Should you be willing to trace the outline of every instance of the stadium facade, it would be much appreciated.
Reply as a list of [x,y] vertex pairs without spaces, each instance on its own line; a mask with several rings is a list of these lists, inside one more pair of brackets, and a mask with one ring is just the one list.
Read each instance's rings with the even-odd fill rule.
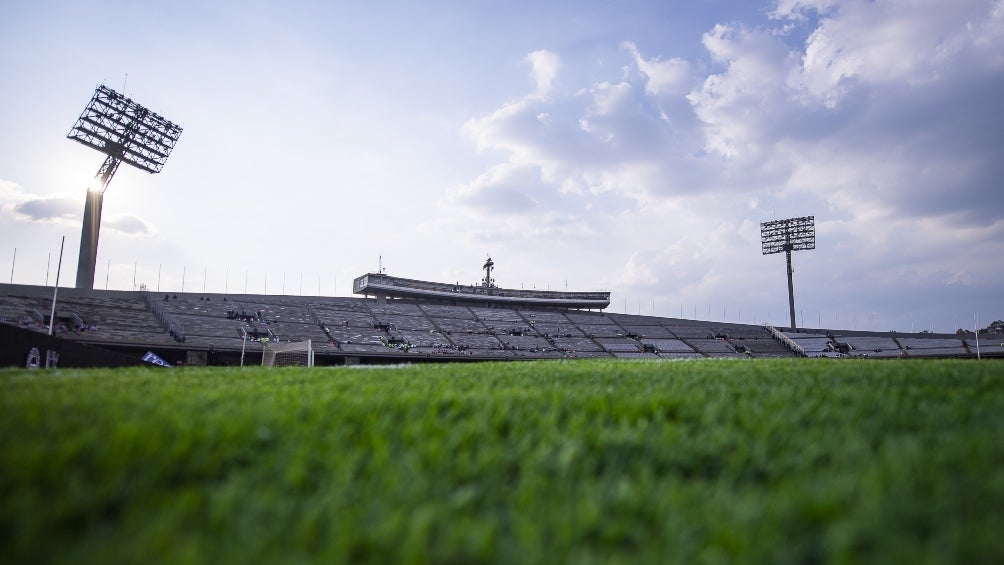
[[793,333],[768,326],[611,313],[572,307],[567,296],[549,304],[530,294],[517,301],[500,294],[451,291],[449,296],[412,294],[412,281],[369,273],[356,280],[358,290],[378,298],[95,290],[60,288],[56,308],[52,310],[53,287],[0,284],[0,366],[25,366],[34,351],[36,365],[109,366],[139,362],[149,352],[175,365],[228,365],[259,364],[265,343],[312,340],[317,365],[418,362],[594,358],[669,359],[803,357],[946,358],[1004,357],[1004,337],[988,336],[977,343],[970,337],[948,334],[873,332],[805,328]]

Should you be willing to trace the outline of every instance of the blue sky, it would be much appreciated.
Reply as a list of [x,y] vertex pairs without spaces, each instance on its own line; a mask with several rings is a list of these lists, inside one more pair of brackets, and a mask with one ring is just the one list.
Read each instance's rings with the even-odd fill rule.
[[612,311],[755,323],[788,323],[784,255],[760,255],[759,222],[802,215],[816,216],[817,248],[794,256],[796,305],[800,324],[851,329],[948,331],[1004,317],[1004,112],[1004,1],[857,0],[546,2],[126,2],[112,1],[4,3],[0,17],[0,236],[3,279],[26,284],[53,283],[61,235],[67,236],[61,284],[73,285],[85,190],[103,160],[101,155],[64,137],[101,82],[185,127],[163,172],[154,176],[123,165],[106,193],[95,286],[131,290],[134,279],[159,290],[350,295],[352,278],[383,265],[393,276],[474,283],[486,254],[494,257],[500,286],[613,291]]

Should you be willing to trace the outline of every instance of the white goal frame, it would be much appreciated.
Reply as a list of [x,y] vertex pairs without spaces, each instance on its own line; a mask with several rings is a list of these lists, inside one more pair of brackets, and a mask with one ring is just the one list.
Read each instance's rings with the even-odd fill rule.
[[299,366],[314,367],[314,350],[312,346],[312,339],[300,342],[269,342],[263,344],[262,362],[262,366],[272,367],[279,366]]

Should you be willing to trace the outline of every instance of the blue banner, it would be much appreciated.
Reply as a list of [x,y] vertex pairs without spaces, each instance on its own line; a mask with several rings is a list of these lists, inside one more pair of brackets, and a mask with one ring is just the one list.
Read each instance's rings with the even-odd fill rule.
[[142,361],[161,366],[168,367],[174,367],[162,358],[151,351],[149,351],[142,356]]

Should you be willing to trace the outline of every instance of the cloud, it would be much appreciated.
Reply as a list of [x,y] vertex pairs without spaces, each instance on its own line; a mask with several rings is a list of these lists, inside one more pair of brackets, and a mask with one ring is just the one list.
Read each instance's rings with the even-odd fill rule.
[[16,214],[25,219],[32,221],[43,221],[71,220],[79,217],[80,207],[80,202],[69,198],[55,197],[44,197],[26,200],[14,205],[13,209]]
[[[77,199],[60,195],[42,196],[31,194],[24,191],[14,182],[0,179],[0,210],[16,222],[54,223],[72,225],[79,225],[84,204]],[[131,214],[102,217],[102,228],[117,231],[128,235],[147,236],[156,234],[155,229],[143,220]]]
[[538,169],[543,183],[564,194],[577,194],[613,192],[644,200],[650,192],[692,191],[699,182],[702,164],[692,158],[702,148],[695,143],[693,111],[688,108],[689,116],[669,117],[659,100],[646,95],[642,77],[634,81],[625,80],[596,82],[571,94],[543,99],[532,93],[520,100],[507,103],[489,115],[468,120],[462,131],[482,152],[505,153],[509,164]]
[[667,60],[651,59],[645,59],[634,44],[627,41],[624,46],[632,55],[636,66],[646,79],[645,89],[647,94],[658,95],[679,96],[684,95],[697,85],[699,81],[693,72],[692,65],[686,60],[674,57]]
[[[817,215],[819,250],[802,260],[819,270],[817,282],[852,301],[864,286],[878,295],[892,297],[905,279],[916,296],[932,297],[964,284],[985,290],[1004,274],[985,260],[1004,251],[1004,192],[997,187],[1004,174],[1004,114],[996,109],[1004,89],[1004,1],[933,2],[792,0],[778,2],[766,28],[719,23],[702,36],[711,67],[674,57],[646,55],[631,41],[619,46],[624,72],[618,76],[563,76],[564,92],[553,91],[551,65],[533,63],[537,90],[464,124],[464,132],[484,154],[500,157],[479,176],[455,190],[451,201],[466,206],[465,222],[487,237],[525,233],[545,218],[572,218],[582,230],[554,232],[598,244],[618,259],[603,279],[604,286],[637,292],[722,296],[735,290],[741,272],[744,288],[771,287],[775,277],[759,254],[758,223],[777,215]],[[773,293],[746,290],[769,302]]]
[[807,90],[833,106],[851,89],[865,85],[883,85],[920,86],[942,80],[948,75],[956,74],[957,67],[999,66],[1002,57],[999,51],[1002,19],[985,0],[950,2],[929,1],[917,3],[852,1],[841,4],[837,13],[823,18],[807,40],[802,58],[802,82]]
[[82,208],[82,203],[77,199],[59,195],[41,196],[25,192],[18,184],[8,180],[0,179],[0,210],[14,221],[26,222],[67,222],[78,221]]
[[686,96],[700,121],[706,152],[719,155],[733,162],[731,166],[755,166],[770,158],[780,135],[788,135],[788,125],[797,123],[813,110],[803,107],[794,96],[798,92],[790,87],[791,77],[798,70],[798,61],[780,38],[766,31],[723,25],[717,25],[703,36],[703,43],[713,58],[725,67],[725,72],[709,75],[700,86]]
[[[563,193],[594,194],[612,191],[642,202],[697,193],[739,193],[761,198],[801,196],[826,203],[836,214],[860,214],[876,210],[990,223],[1004,215],[1004,194],[992,187],[1004,171],[997,156],[1004,153],[1004,121],[994,102],[1004,86],[999,54],[1004,52],[1002,5],[971,1],[919,11],[909,2],[780,2],[773,15],[786,25],[776,29],[754,29],[739,25],[716,25],[703,36],[703,45],[721,70],[698,78],[693,64],[678,58],[646,58],[632,42],[623,45],[637,74],[586,84],[573,93],[542,100],[532,93],[484,117],[470,120],[463,128],[481,150],[506,153],[510,164],[540,169],[540,192],[549,186]],[[790,44],[789,21],[806,19],[811,10],[815,18],[803,44]],[[538,78],[547,64],[533,66]],[[527,58],[545,60],[538,50]]]
[[558,70],[560,66],[560,57],[556,54],[547,50],[536,50],[527,55],[526,60],[531,64],[532,70],[532,74],[536,84],[536,96],[544,97],[548,94],[557,75]]
[[[1004,170],[997,157],[1004,148],[1004,122],[991,99],[1004,90],[1003,65],[992,63],[1004,43],[991,29],[1001,29],[1001,16],[985,2],[968,2],[945,9],[918,10],[902,3],[848,2],[822,16],[803,46],[787,46],[784,34],[719,25],[705,35],[704,44],[726,70],[710,76],[689,96],[703,126],[707,150],[746,170],[746,178],[773,182],[787,192],[815,193],[837,209],[856,213],[865,209],[921,216],[940,216],[951,221],[993,222],[1004,214],[1004,198],[991,186]],[[830,9],[826,2],[817,2],[815,8]]]
[[14,195],[19,194],[19,189],[17,183],[4,179],[0,179],[0,198],[5,200],[9,199]]
[[532,166],[509,163],[503,163],[494,166],[467,185],[460,187],[453,193],[447,196],[446,204],[465,206],[494,214],[524,214],[530,212],[538,204],[534,195],[549,189],[541,182],[539,169]]
[[127,235],[140,236],[150,236],[155,234],[154,228],[143,220],[131,214],[126,214],[102,219],[102,227],[108,229],[114,230]]

